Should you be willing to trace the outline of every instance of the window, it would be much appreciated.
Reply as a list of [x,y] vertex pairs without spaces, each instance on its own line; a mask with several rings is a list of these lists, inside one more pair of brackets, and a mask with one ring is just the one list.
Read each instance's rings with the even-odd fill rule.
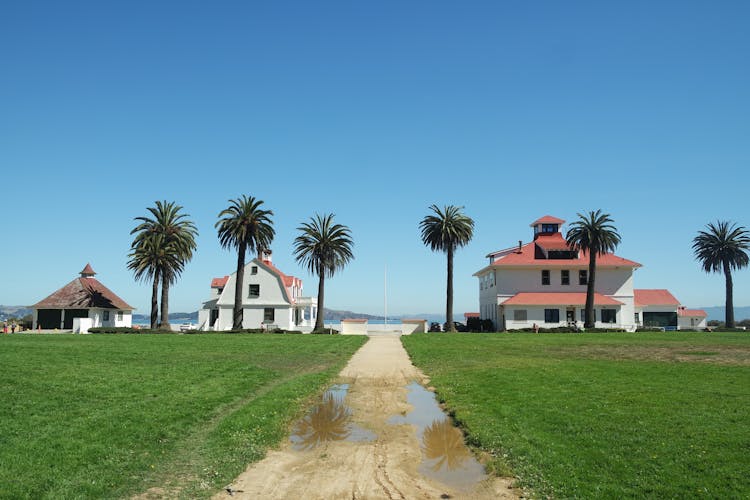
[[526,321],[527,319],[527,310],[522,310],[518,309],[513,311],[513,320],[516,321]]
[[258,298],[260,295],[260,285],[256,284],[252,284],[250,285],[249,286],[249,298]]
[[616,323],[616,310],[614,309],[601,309],[601,319],[602,323]]
[[542,270],[542,275],[541,273],[542,279],[542,285],[550,285],[550,271],[548,270]]
[[116,315],[116,320],[118,321],[122,321],[123,319],[123,313],[122,311],[118,311]]
[[251,274],[253,275],[257,275],[258,271],[258,266],[252,266],[251,269]]
[[569,285],[570,283],[570,274],[569,270],[561,270],[561,285]]
[[587,285],[588,281],[588,275],[587,270],[580,270],[579,273],[579,285]]
[[546,309],[544,310],[545,314],[545,323],[558,323],[559,321],[559,309]]
[[556,233],[558,229],[558,225],[556,224],[543,224],[542,227],[542,233]]
[[584,308],[580,310],[581,321],[584,322],[585,322],[586,318],[585,317],[585,308]]
[[110,316],[109,311],[103,311],[103,321],[109,321]]
[[634,315],[635,322],[636,324],[640,324],[640,314],[639,312],[635,312]]
[[273,308],[264,308],[264,322],[273,322],[275,318],[275,309]]

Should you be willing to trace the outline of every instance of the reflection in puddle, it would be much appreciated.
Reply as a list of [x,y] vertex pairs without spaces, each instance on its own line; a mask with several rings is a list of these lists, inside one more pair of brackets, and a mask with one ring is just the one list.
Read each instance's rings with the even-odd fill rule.
[[357,426],[351,422],[351,411],[343,402],[348,390],[348,383],[333,386],[323,394],[322,400],[303,418],[298,421],[295,425],[290,439],[293,444],[293,448],[299,451],[304,451],[312,449],[325,442],[346,440],[351,441],[373,441],[376,436],[371,432]]
[[408,385],[407,401],[415,408],[405,416],[390,417],[389,424],[411,424],[416,427],[418,439],[422,442],[423,461],[419,468],[420,473],[458,489],[469,489],[486,477],[483,466],[476,460],[465,445],[461,431],[454,426],[449,418],[442,412],[432,392],[428,391],[418,383],[413,382]]

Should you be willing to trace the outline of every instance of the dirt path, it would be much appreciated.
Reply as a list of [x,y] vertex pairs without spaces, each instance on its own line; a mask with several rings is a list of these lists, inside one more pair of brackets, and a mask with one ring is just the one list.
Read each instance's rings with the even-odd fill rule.
[[517,498],[517,492],[511,489],[509,479],[486,478],[474,485],[457,488],[427,477],[418,471],[422,462],[422,452],[415,427],[408,424],[393,424],[393,417],[408,415],[412,408],[407,402],[407,385],[412,381],[425,382],[425,377],[411,364],[398,336],[374,336],[354,355],[341,373],[339,382],[349,384],[345,402],[351,411],[351,420],[370,440],[354,441],[350,440],[328,441],[309,450],[301,451],[288,444],[280,450],[270,452],[263,461],[253,464],[230,485],[233,494],[223,492],[213,498],[220,499],[234,498],[379,499],[467,498],[478,499]]

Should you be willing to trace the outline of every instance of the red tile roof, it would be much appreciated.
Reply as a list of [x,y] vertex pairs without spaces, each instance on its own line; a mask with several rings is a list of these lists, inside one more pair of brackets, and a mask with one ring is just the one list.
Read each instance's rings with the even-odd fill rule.
[[60,309],[64,308],[73,309],[102,308],[111,309],[133,310],[135,309],[93,277],[78,277],[31,307],[37,309]]
[[85,267],[80,273],[82,275],[88,275],[92,276],[96,275],[96,273],[88,262]]
[[211,288],[224,288],[229,278],[229,276],[223,276],[225,277],[217,278],[213,278],[211,282]]
[[[582,292],[520,292],[503,302],[502,305],[556,305],[579,306],[584,306],[586,301],[586,293]],[[599,293],[595,293],[594,300],[594,304],[598,306],[607,305],[621,305],[621,302]]]
[[467,312],[463,314],[466,319],[471,318],[478,318],[480,317],[480,313],[478,312]]
[[562,224],[566,221],[549,215],[546,215],[538,219],[530,224],[530,228],[539,224]]
[[707,317],[707,313],[703,310],[698,309],[694,309],[678,308],[678,316],[689,317]]
[[571,250],[567,242],[560,233],[554,233],[548,234],[540,233],[535,240],[535,243],[540,247],[548,251],[551,250],[559,250],[566,251]]
[[634,301],[636,306],[679,306],[679,302],[667,289],[634,289]]
[[[588,257],[586,253],[582,251],[578,253],[578,257],[574,259],[545,259],[541,252],[537,253],[537,246],[535,242],[525,244],[521,248],[521,252],[515,252],[504,254],[495,259],[491,266],[502,267],[526,267],[530,266],[541,267],[588,267]],[[641,264],[609,253],[597,256],[597,267],[641,267]]]

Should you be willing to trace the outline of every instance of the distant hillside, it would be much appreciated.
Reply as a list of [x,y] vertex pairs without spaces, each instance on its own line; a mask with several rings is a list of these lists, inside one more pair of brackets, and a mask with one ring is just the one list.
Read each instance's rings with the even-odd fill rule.
[[[725,321],[725,307],[721,306],[714,306],[712,307],[700,307],[708,314],[708,320],[712,320]],[[740,321],[744,319],[750,319],[750,306],[736,307],[735,305],[734,310],[735,320]]]
[[327,321],[339,321],[343,319],[357,319],[380,320],[384,320],[383,316],[379,316],[366,314],[343,310],[336,310],[325,308],[324,311],[325,311],[324,320]]
[[26,306],[10,306],[0,305],[0,320],[4,320],[11,317],[20,318],[33,313],[32,309],[31,309]]
[[[198,319],[198,311],[190,313],[184,313],[178,312],[169,314],[170,323],[182,323],[191,322],[195,323]],[[133,314],[133,323],[150,323],[150,314]]]

